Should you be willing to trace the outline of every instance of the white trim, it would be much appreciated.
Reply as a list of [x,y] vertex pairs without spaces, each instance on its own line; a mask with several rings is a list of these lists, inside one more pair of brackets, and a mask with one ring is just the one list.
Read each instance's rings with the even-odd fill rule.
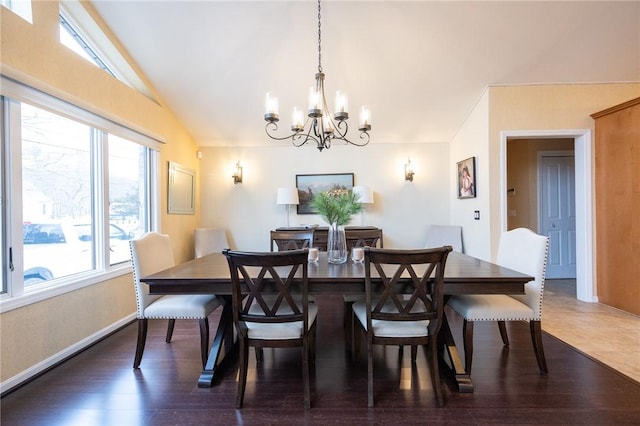
[[125,317],[89,336],[36,364],[10,378],[0,383],[0,393],[3,394],[8,391],[61,362],[83,350],[122,327],[125,326],[136,319],[136,313],[131,313]]
[[576,199],[576,255],[577,261],[576,270],[577,298],[582,301],[594,303],[598,302],[594,278],[595,274],[593,261],[594,257],[593,248],[594,234],[593,213],[592,148],[592,138],[590,129],[561,129],[557,130],[534,130],[500,131],[500,206],[501,228],[502,233],[507,230],[506,171],[507,166],[506,155],[507,139],[522,138],[574,138],[576,185],[575,183]]
[[100,128],[105,131],[144,145],[157,150],[161,149],[161,144],[166,143],[166,139],[160,135],[156,135],[106,110],[101,110],[77,97],[73,96],[37,79],[3,64],[0,79],[1,94],[14,99],[28,102],[48,111],[52,111],[58,114],[65,113],[71,118],[79,120],[88,125]]
[[40,290],[31,291],[27,291],[19,295],[3,294],[0,300],[0,314],[42,301],[93,285],[131,273],[131,262],[128,261],[111,267],[108,271],[102,272],[90,271],[86,273],[71,275],[64,278],[60,278],[57,284],[46,286]]

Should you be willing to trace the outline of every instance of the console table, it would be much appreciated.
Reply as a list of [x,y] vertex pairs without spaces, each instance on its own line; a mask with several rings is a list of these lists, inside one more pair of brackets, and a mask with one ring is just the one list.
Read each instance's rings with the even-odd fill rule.
[[[280,231],[305,230],[314,229],[314,237],[313,246],[318,248],[321,251],[327,251],[328,232],[329,226],[320,226],[318,227],[280,227],[275,230]],[[346,226],[344,230],[378,230],[378,227],[368,226]],[[383,241],[381,237],[380,242],[380,247],[383,248]]]

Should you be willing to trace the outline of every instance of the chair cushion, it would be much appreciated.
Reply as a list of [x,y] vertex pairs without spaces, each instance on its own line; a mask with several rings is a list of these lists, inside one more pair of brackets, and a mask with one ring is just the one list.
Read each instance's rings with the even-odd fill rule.
[[[382,337],[419,337],[428,335],[428,330],[429,320],[417,321],[387,321],[374,319],[372,322],[373,332],[375,336]],[[367,329],[366,302],[363,300],[358,300],[353,305],[353,311],[365,330]],[[383,312],[398,312],[393,304],[387,303],[382,309]],[[420,311],[420,303],[416,303],[411,312]]]
[[535,316],[533,309],[518,300],[506,295],[465,295],[461,296],[452,296],[446,304],[467,320],[474,321],[500,321],[523,320],[539,320]]
[[155,300],[143,310],[143,318],[154,319],[201,319],[206,317],[222,303],[215,295],[166,295]]
[[[296,321],[298,322],[278,323],[269,324],[265,323],[246,322],[248,333],[248,337],[252,339],[272,340],[287,339],[299,339],[302,335],[303,321]],[[309,302],[308,311],[308,326],[310,330],[316,319],[318,310],[317,305]],[[263,314],[261,308],[254,303],[249,309],[249,313],[257,315]],[[291,307],[282,305],[278,310],[278,313],[283,314],[292,313]]]

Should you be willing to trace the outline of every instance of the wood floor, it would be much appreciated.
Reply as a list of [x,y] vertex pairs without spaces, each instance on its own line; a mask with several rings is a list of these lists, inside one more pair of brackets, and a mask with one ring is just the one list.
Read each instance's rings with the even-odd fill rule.
[[[293,349],[265,350],[263,363],[257,367],[252,354],[244,409],[233,409],[235,394],[235,365],[231,365],[213,388],[203,389],[196,387],[201,367],[197,321],[177,321],[173,343],[164,344],[165,322],[151,321],[146,350],[139,370],[132,369],[137,329],[132,324],[20,388],[2,397],[0,421],[3,426],[18,425],[203,425],[396,424],[450,424],[463,425],[496,424],[640,424],[640,384],[595,361],[545,332],[543,338],[549,371],[547,376],[539,375],[526,323],[509,323],[510,349],[503,349],[496,324],[476,323],[473,374],[475,394],[459,394],[444,376],[445,408],[437,408],[423,351],[419,351],[417,364],[412,367],[407,349],[400,356],[397,347],[377,351],[374,371],[376,407],[367,409],[366,361],[364,357],[354,364],[344,350],[341,297],[323,296],[316,299],[319,306],[318,343],[315,372],[312,376],[312,409],[304,411],[299,352]],[[460,341],[461,322],[453,313],[448,312],[456,340]],[[211,318],[212,326],[217,323],[215,312]]]

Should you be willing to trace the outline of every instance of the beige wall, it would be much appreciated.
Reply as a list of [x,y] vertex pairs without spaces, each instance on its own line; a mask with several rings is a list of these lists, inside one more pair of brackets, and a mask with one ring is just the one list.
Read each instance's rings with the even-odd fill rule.
[[[199,222],[199,215],[167,215],[167,160],[176,161],[199,172],[195,153],[197,146],[169,109],[158,102],[153,101],[114,79],[76,55],[58,42],[58,3],[54,1],[33,1],[33,26],[0,6],[0,45],[2,74],[33,86],[135,129],[142,129],[147,133],[165,140],[160,157],[160,213],[161,231],[171,236],[177,262],[183,261],[193,256],[193,230]],[[0,317],[0,337],[2,342],[0,356],[0,379],[3,383],[24,371],[37,369],[67,348],[91,338],[135,312],[135,304],[131,277],[129,273],[119,277],[37,303],[2,313]]]
[[[366,206],[365,223],[383,228],[385,247],[423,248],[426,238],[426,230],[430,223],[449,224],[450,165],[448,144],[371,144],[365,147],[335,145],[321,153],[314,147],[293,147],[289,141],[278,147],[204,148],[201,162],[202,210],[202,226],[228,228],[230,244],[235,248],[249,250],[269,250],[269,230],[286,225],[286,206],[276,204],[277,187],[295,187],[296,174],[335,173],[354,173],[355,184],[370,186],[374,192],[374,204]],[[297,215],[295,206],[291,206],[290,225],[311,224],[327,225],[317,215]],[[243,166],[244,180],[243,184],[234,185],[231,176],[233,167],[238,159]],[[404,165],[410,157],[415,170],[414,182],[404,181]],[[355,216],[352,225],[361,225],[361,216]]]
[[501,131],[526,131],[582,129],[594,130],[594,122],[590,114],[631,99],[640,96],[640,83],[621,83],[617,84],[532,85],[528,86],[494,87],[489,88],[489,141],[490,185],[491,189],[489,210],[490,214],[489,223],[490,231],[491,253],[495,256],[501,231],[501,183],[500,179]]

